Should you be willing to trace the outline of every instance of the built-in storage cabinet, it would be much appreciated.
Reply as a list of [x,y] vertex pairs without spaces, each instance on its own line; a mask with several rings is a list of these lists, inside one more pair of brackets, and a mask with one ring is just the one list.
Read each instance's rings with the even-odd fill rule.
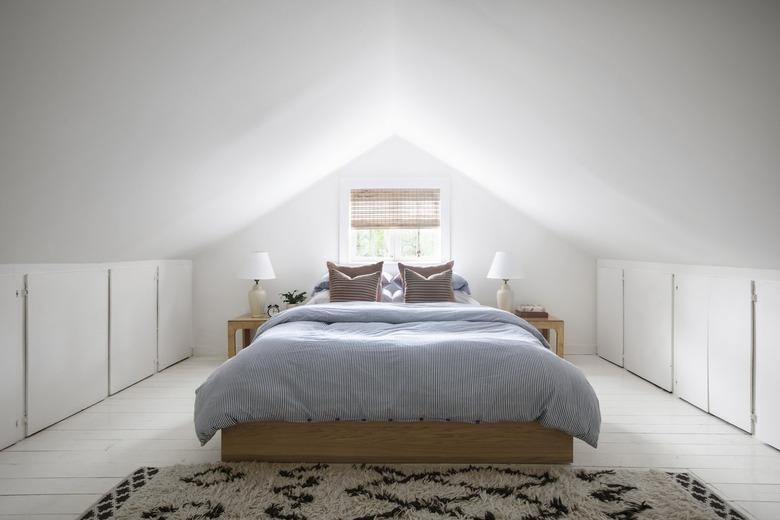
[[108,392],[108,272],[106,268],[70,272],[36,273],[27,275],[27,404],[27,435],[32,434],[81,410],[105,398]]
[[[189,261],[168,260],[111,264],[29,265],[0,266],[5,270],[0,276],[0,412],[0,449],[55,423],[154,373],[157,368],[158,348],[158,321],[160,326],[159,347],[163,368],[190,355],[192,351],[192,313],[191,265]],[[162,281],[158,284],[158,268]]]
[[24,409],[24,299],[21,292],[24,288],[23,275],[0,275],[0,361],[0,410],[0,450],[24,438],[24,427],[23,423]]
[[623,326],[623,270],[616,268],[599,268],[597,275],[597,352],[599,356],[619,366],[623,366],[623,337],[624,333]]
[[110,268],[110,347],[109,351],[110,381],[109,394],[113,394],[155,373],[157,363],[157,264],[145,264],[114,267]]
[[730,279],[684,274],[675,276],[674,310],[675,393],[681,398],[747,431],[751,430],[752,354],[752,288],[750,280]]
[[758,439],[780,449],[780,395],[780,377],[777,372],[780,365],[780,282],[756,281],[755,286],[756,297],[755,310],[755,411],[757,419],[755,425],[755,434]]
[[664,272],[624,269],[624,367],[639,376],[668,391],[672,391],[672,317],[673,313],[672,302],[672,274]]
[[160,262],[159,269],[158,296],[158,369],[161,370],[192,355],[192,267],[190,262],[179,261]]
[[[764,274],[778,278],[780,272],[725,268],[616,261],[600,261],[597,273],[597,320],[600,356],[613,361],[619,349],[614,347],[618,333],[614,322],[620,322],[622,313],[624,367],[660,387],[674,392],[678,397],[747,432],[754,431],[757,438],[780,449],[780,407],[777,403],[780,387],[777,369],[780,365],[780,281],[752,281]],[[623,271],[623,303],[618,305],[618,278]]]
[[710,283],[709,316],[708,323],[708,348],[709,412],[746,431],[751,431],[752,385],[752,285],[751,280],[742,280],[711,278]]
[[710,287],[709,278],[695,275],[676,275],[675,280],[674,305],[674,386],[676,394],[681,398],[706,411],[709,407],[708,386],[708,339]]

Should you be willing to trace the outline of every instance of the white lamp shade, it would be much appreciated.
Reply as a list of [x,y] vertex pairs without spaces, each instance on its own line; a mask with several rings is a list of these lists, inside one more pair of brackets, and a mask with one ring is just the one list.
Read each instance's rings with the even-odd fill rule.
[[524,273],[521,265],[513,260],[511,256],[506,252],[496,252],[489,271],[487,277],[491,279],[500,279],[504,280],[515,279],[520,279],[524,278]]
[[269,253],[265,252],[252,252],[247,258],[239,277],[243,279],[256,280],[260,280],[275,279],[276,277],[270,259]]

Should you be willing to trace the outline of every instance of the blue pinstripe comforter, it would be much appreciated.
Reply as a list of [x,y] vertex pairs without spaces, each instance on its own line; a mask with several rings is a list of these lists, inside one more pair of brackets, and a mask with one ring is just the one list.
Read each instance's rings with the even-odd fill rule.
[[463,422],[538,421],[548,427],[560,429],[596,447],[600,425],[599,402],[591,386],[578,368],[555,355],[537,330],[513,314],[488,307],[453,303],[431,304],[395,304],[354,302],[302,306],[280,313],[260,328],[252,344],[214,371],[197,391],[195,407],[195,425],[198,438],[204,444],[221,428],[252,421],[392,421],[447,420]]

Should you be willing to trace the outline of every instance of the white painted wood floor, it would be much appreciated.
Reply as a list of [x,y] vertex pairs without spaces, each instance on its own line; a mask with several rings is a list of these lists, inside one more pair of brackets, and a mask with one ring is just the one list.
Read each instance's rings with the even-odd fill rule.
[[[195,438],[192,423],[193,391],[221,361],[216,359],[195,358],[187,360],[31,437],[0,453],[0,520],[21,519],[73,519],[121,479],[139,466],[157,466],[185,463],[215,462],[220,458],[218,436],[202,449]],[[603,420],[601,440],[597,451],[576,440],[575,465],[586,466],[672,469],[690,471],[717,489],[721,495],[758,520],[780,520],[780,453],[629,373],[594,356],[570,356],[570,360],[584,370],[600,398]]]

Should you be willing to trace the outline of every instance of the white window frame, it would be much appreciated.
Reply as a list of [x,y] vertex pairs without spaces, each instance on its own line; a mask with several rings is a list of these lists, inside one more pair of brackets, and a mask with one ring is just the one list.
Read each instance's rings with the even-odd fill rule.
[[[350,258],[350,234],[351,230],[350,215],[351,191],[355,189],[378,189],[382,188],[399,189],[413,189],[420,188],[439,189],[440,193],[441,262],[446,262],[450,260],[451,254],[450,198],[450,183],[448,179],[438,178],[403,178],[393,179],[379,178],[371,179],[345,178],[340,181],[339,226],[339,262],[344,265],[355,264]],[[395,262],[395,259],[385,258],[386,262]]]

